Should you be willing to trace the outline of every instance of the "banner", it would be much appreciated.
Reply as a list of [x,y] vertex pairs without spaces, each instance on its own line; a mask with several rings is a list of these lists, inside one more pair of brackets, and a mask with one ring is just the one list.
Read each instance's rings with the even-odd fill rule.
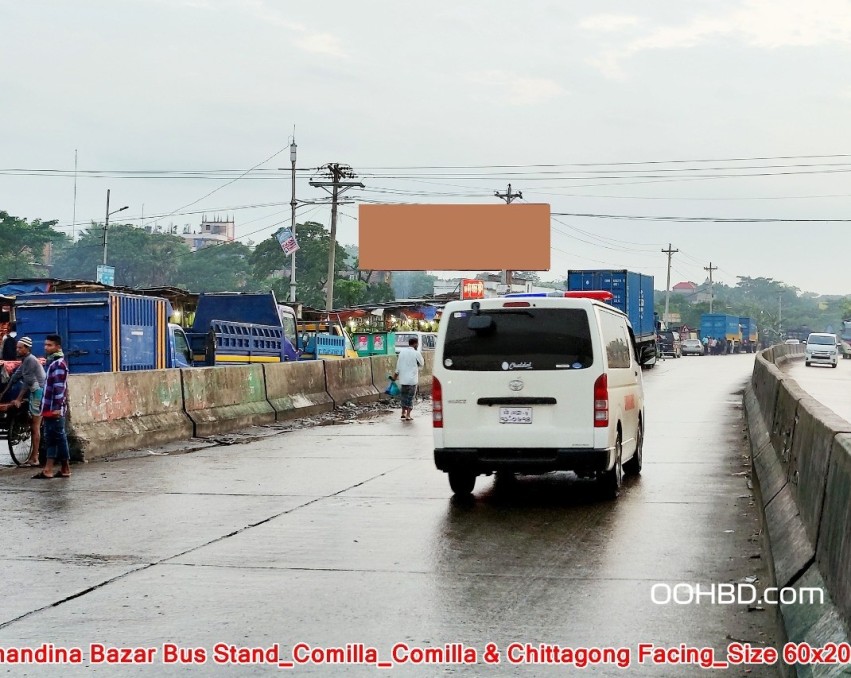
[[300,249],[295,238],[292,233],[291,229],[287,228],[281,228],[275,235],[285,255],[289,256]]
[[461,284],[461,299],[484,299],[485,295],[484,282],[476,279],[462,279]]
[[97,265],[97,282],[104,285],[114,286],[115,274],[115,268],[111,266]]

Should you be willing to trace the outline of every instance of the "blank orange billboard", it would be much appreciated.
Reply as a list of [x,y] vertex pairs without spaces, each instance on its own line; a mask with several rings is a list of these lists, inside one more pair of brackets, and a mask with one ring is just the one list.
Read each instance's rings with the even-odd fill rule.
[[550,269],[550,208],[549,204],[466,205],[462,204],[372,205],[360,204],[359,209],[359,267],[363,270],[443,270],[452,271],[475,270],[516,270],[545,271]]

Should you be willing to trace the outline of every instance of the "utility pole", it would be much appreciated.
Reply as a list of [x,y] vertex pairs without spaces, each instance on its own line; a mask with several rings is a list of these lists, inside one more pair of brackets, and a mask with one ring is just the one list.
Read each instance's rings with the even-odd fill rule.
[[678,252],[678,249],[673,249],[670,242],[667,250],[661,249],[662,253],[666,253],[668,257],[666,294],[665,303],[664,319],[666,323],[669,323],[669,304],[671,281],[672,254]]
[[713,281],[713,271],[718,270],[717,266],[713,267],[711,260],[709,263],[709,267],[704,267],[704,270],[709,271],[710,289],[710,307],[709,312],[712,313],[713,307],[714,294]]
[[[494,192],[495,197],[505,201],[509,205],[514,199],[518,198],[522,199],[523,197],[521,191],[512,192],[511,184],[509,183],[507,187],[507,191],[503,194],[498,191]],[[502,281],[501,279],[502,284],[507,286],[509,292],[511,291],[510,287],[511,283],[511,271],[503,270],[501,275]]]
[[[290,146],[291,174],[291,230],[292,236],[295,240],[296,234],[296,200],[295,196],[296,184],[296,166],[297,146],[294,137]],[[291,254],[290,298],[290,303],[296,303],[296,251]]]
[[77,191],[77,177],[78,157],[78,153],[76,148],[75,151],[75,159],[74,182],[73,200],[72,223],[72,244],[75,240],[76,213]]
[[779,310],[778,321],[778,328],[779,338],[782,338],[782,291],[778,293]]
[[106,205],[106,213],[104,226],[103,243],[103,265],[107,265],[107,250],[108,232],[109,218],[111,214],[114,214],[122,211],[128,209],[128,206],[124,206],[115,211],[110,212],[109,208],[110,196],[110,189],[107,190]]
[[331,188],[332,203],[331,224],[326,300],[326,310],[330,318],[330,314],[333,309],[333,298],[335,271],[336,229],[338,200],[339,196],[347,190],[354,187],[364,188],[364,183],[357,181],[353,181],[356,175],[350,166],[337,163],[328,163],[321,168],[329,179],[324,181],[314,180],[309,181],[311,186],[324,188],[326,191]]

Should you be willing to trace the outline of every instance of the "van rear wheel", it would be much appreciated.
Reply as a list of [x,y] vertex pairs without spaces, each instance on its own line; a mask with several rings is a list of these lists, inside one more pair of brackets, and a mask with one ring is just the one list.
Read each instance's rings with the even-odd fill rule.
[[454,470],[448,472],[450,488],[456,496],[466,496],[471,494],[474,488],[476,480],[476,475],[470,471],[460,470]]
[[636,434],[636,450],[633,456],[630,460],[623,464],[624,473],[631,476],[640,474],[642,469],[643,459],[643,423],[640,419],[639,422]]
[[622,451],[622,435],[619,430],[616,441],[616,458],[612,469],[604,472],[600,475],[598,481],[602,492],[605,498],[610,499],[616,499],[619,494],[623,478]]

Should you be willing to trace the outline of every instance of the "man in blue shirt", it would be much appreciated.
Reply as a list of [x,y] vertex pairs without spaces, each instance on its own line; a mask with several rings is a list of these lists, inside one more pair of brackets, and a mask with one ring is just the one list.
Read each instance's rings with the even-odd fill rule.
[[68,370],[62,349],[60,335],[52,334],[45,339],[45,351],[48,363],[46,372],[44,392],[40,411],[44,422],[44,438],[47,451],[47,459],[43,471],[32,477],[38,479],[49,479],[55,477],[54,466],[57,458],[61,465],[58,476],[64,478],[70,477],[70,454],[65,427],[67,383]]

